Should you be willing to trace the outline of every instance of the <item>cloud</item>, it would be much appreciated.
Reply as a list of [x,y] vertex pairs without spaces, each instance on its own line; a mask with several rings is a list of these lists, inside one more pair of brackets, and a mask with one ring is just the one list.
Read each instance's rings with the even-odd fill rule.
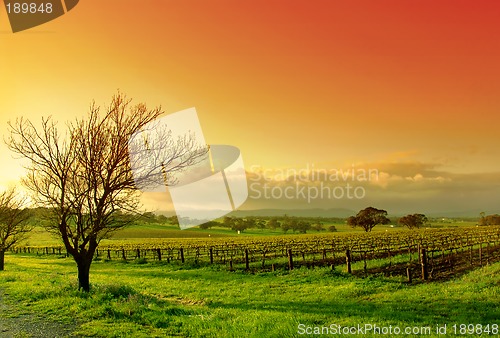
[[397,212],[416,209],[420,212],[446,210],[494,209],[500,196],[500,172],[484,173],[455,173],[441,170],[439,163],[427,163],[412,161],[405,162],[382,162],[358,164],[343,168],[323,168],[307,166],[301,169],[291,169],[261,170],[247,173],[250,186],[250,198],[245,207],[262,208],[334,208],[338,207],[354,209],[364,205],[377,204]]
[[[427,163],[412,161],[404,162],[377,162],[352,165],[343,167],[307,166],[300,168],[268,168],[254,167],[246,172],[249,186],[249,197],[241,209],[285,209],[342,208],[357,210],[371,205],[385,209],[394,214],[421,212],[426,214],[446,211],[459,212],[471,210],[490,210],[500,212],[500,206],[497,201],[500,200],[500,172],[482,173],[457,173],[441,170],[439,163]],[[150,210],[173,211],[169,193],[148,193],[143,195],[143,202]]]

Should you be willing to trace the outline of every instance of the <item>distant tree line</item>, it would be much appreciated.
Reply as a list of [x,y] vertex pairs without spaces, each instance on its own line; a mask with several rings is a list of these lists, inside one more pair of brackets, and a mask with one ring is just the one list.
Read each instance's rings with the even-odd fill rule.
[[494,225],[500,225],[500,215],[496,214],[490,215],[485,215],[484,211],[482,214],[481,212],[481,217],[479,221],[479,225],[483,226]]
[[177,216],[166,216],[162,214],[157,215],[152,212],[144,212],[139,219],[141,221],[147,223],[157,223],[164,224],[179,225]]
[[224,227],[238,232],[242,232],[248,229],[258,229],[262,230],[266,229],[275,230],[281,229],[284,233],[288,233],[290,231],[294,233],[307,233],[307,231],[325,232],[326,231],[336,231],[336,229],[333,225],[326,228],[324,224],[325,219],[319,218],[294,217],[285,215],[280,217],[261,217],[251,216],[243,218],[227,216],[224,217],[221,222],[211,221],[200,225],[200,229],[209,229],[213,227]]
[[[388,214],[386,210],[374,208],[375,207],[368,207],[358,212],[356,216],[352,216],[347,219],[347,224],[354,228],[356,227],[360,227],[367,232],[370,232],[375,226],[380,224],[385,225],[391,224],[391,220],[387,216]],[[417,229],[424,226],[428,223],[428,218],[423,214],[415,213],[417,214],[410,214],[402,217],[396,222],[400,225],[408,228],[409,229]]]

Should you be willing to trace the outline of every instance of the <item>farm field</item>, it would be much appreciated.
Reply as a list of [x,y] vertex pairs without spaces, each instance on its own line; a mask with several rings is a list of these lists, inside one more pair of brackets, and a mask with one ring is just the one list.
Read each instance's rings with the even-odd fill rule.
[[[179,230],[177,226],[157,223],[149,224],[139,222],[113,234],[111,238],[103,240],[103,243],[117,241],[143,242],[148,239],[169,238],[185,238],[234,237],[257,236],[289,236],[294,234],[292,231],[285,234],[279,229],[274,230],[268,229],[249,229],[239,234],[230,229],[219,227],[215,227],[211,229],[201,229],[197,227],[185,230]],[[45,246],[60,245],[61,243],[57,236],[53,236],[41,227],[36,227],[22,244],[29,246]],[[429,228],[449,228],[468,227],[475,226],[478,222],[467,220],[463,221],[439,222],[430,222]],[[346,232],[351,233],[364,233],[362,229],[350,227],[344,223],[333,223],[325,222],[324,225],[327,228],[332,225],[336,227],[338,233],[342,233]],[[379,225],[374,228],[373,232],[401,230],[403,228],[386,225]],[[319,234],[315,231],[308,231],[309,234]]]
[[[367,324],[404,329],[408,327],[429,334],[421,335],[403,335],[408,337],[415,336],[437,337],[436,326],[447,324],[448,333],[452,332],[454,324],[479,324],[493,328],[500,317],[500,288],[497,277],[500,272],[500,263],[492,264],[443,282],[407,284],[401,277],[386,277],[379,275],[363,278],[347,275],[340,266],[334,270],[327,268],[284,270],[262,273],[230,272],[220,266],[203,266],[139,262],[97,261],[93,263],[91,278],[93,288],[89,295],[75,290],[77,283],[74,264],[71,259],[52,256],[16,255],[8,254],[6,258],[7,269],[0,276],[0,285],[11,311],[0,316],[14,317],[29,313],[72,327],[75,335],[99,337],[167,337],[171,336],[190,337],[298,337],[302,329],[331,325],[354,326]],[[380,336],[367,331],[362,336]]]
[[[79,292],[74,260],[56,249],[61,244],[42,229],[36,229],[24,245],[33,251],[8,252],[4,270],[0,275],[1,329],[20,337],[33,337],[29,322],[61,328],[58,336],[106,337],[298,337],[318,329],[331,336],[338,336],[342,327],[360,329],[363,337],[379,337],[381,332],[372,330],[409,330],[405,337],[441,337],[445,324],[448,336],[474,336],[468,325],[494,332],[498,328],[500,289],[497,275],[500,270],[500,227],[472,227],[472,221],[431,225],[427,229],[410,230],[399,227],[379,226],[371,233],[355,230],[343,224],[336,224],[337,233],[311,231],[306,234],[285,233],[268,229],[251,229],[239,234],[225,228],[178,230],[173,226],[161,224],[138,224],[117,233],[116,237],[103,240],[90,270],[91,292]],[[425,267],[428,277],[424,277],[421,247],[426,249]],[[346,267],[347,249],[350,256]],[[19,321],[29,323],[18,326]]]
[[[281,236],[245,236],[194,238],[135,238],[103,241],[93,257],[97,260],[119,260],[126,261],[137,260],[145,262],[152,261],[187,264],[215,264],[226,266],[229,270],[240,269],[257,272],[274,271],[281,268],[292,270],[296,267],[317,267],[345,265],[346,271],[351,272],[361,264],[364,276],[382,272],[386,275],[406,275],[410,282],[414,277],[426,280],[447,278],[457,272],[461,272],[498,261],[500,250],[500,228],[497,226],[434,228],[414,230],[401,229],[368,233],[360,232],[345,232],[322,234],[308,234]],[[20,246],[12,252],[42,255],[65,255],[65,249],[60,245],[48,245],[44,246]]]

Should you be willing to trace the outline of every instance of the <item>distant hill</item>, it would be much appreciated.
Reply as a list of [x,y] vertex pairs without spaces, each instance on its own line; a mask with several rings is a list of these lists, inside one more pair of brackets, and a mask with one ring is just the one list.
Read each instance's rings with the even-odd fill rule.
[[482,211],[484,211],[486,215],[494,214],[500,212],[500,210],[463,210],[461,211],[436,212],[435,212],[430,213],[426,216],[436,218],[442,217],[449,218],[479,218]]
[[300,217],[331,217],[344,218],[357,214],[353,210],[337,208],[327,209],[321,209],[266,209],[244,210],[240,210],[234,211],[228,215],[237,217],[258,216],[282,216],[284,215]]
[[[316,208],[314,209],[261,209],[241,210],[237,210],[230,213],[229,216],[239,217],[258,216],[263,216],[267,217],[274,216],[281,216],[285,215],[299,217],[323,217],[346,218],[355,215],[358,211],[342,208],[334,208],[326,209]],[[479,218],[479,215],[482,210],[464,210],[460,211],[449,211],[425,213],[427,217],[432,218]],[[162,214],[166,216],[174,216],[176,212],[170,211],[158,211],[154,214]],[[389,212],[389,217],[402,217],[408,213],[394,212]],[[484,210],[486,215],[493,214],[499,214],[500,210]]]

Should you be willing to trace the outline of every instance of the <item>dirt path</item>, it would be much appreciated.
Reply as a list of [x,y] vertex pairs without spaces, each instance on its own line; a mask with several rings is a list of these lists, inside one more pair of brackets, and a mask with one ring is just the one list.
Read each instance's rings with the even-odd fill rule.
[[78,337],[70,334],[76,329],[76,325],[68,325],[44,319],[35,315],[29,314],[24,314],[12,317],[11,308],[5,301],[8,295],[4,293],[4,290],[0,289],[0,338],[51,338],[74,337]]

